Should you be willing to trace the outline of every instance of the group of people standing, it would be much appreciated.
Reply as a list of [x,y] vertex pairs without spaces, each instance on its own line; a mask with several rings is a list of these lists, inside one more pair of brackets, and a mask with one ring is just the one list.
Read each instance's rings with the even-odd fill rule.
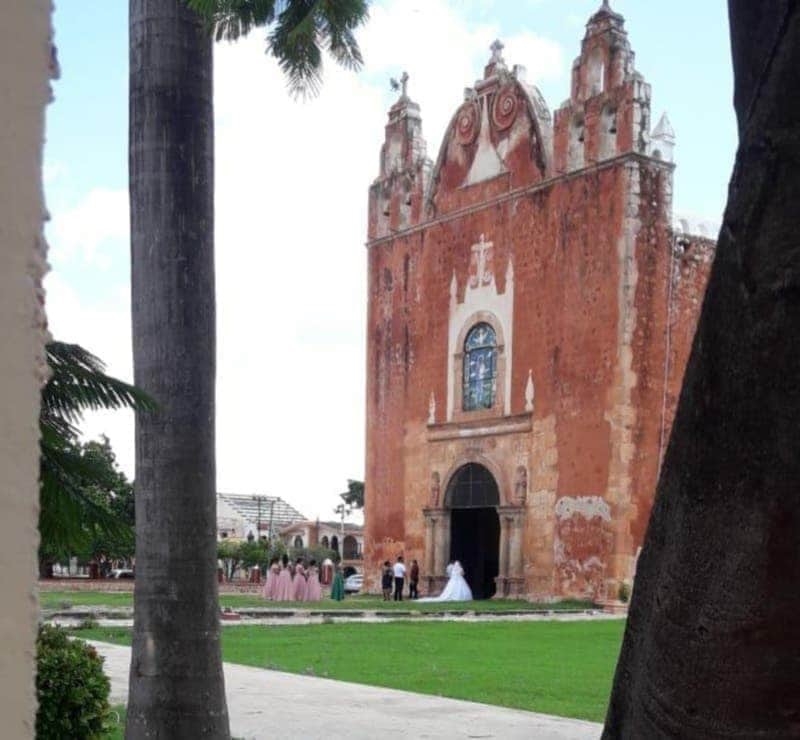
[[280,559],[276,557],[271,559],[263,589],[264,598],[274,601],[320,601],[322,597],[322,590],[319,578],[319,570],[314,559],[310,560],[307,567],[303,558],[298,558],[294,565],[290,565],[288,557],[285,553]]
[[412,560],[411,567],[407,570],[402,556],[398,556],[397,560],[392,567],[389,561],[385,561],[382,569],[381,582],[384,602],[393,599],[402,602],[404,583],[407,574],[409,581],[409,599],[418,599],[419,566],[416,559]]

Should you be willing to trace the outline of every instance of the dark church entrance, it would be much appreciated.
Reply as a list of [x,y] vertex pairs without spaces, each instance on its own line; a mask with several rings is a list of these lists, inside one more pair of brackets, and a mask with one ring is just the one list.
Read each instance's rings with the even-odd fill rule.
[[450,558],[457,560],[463,565],[466,579],[472,590],[475,599],[490,599],[495,593],[495,579],[499,571],[499,551],[500,525],[496,508],[499,504],[499,494],[496,482],[490,472],[482,465],[471,463],[459,469],[449,484],[446,496],[446,505],[451,511],[451,529]]

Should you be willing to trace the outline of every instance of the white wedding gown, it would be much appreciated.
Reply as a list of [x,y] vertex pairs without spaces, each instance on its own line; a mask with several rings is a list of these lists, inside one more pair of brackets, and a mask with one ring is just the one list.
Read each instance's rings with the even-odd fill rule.
[[464,577],[464,571],[459,562],[457,560],[450,569],[449,579],[444,589],[440,595],[436,597],[429,597],[418,599],[419,602],[469,601],[472,600],[473,596],[470,588]]

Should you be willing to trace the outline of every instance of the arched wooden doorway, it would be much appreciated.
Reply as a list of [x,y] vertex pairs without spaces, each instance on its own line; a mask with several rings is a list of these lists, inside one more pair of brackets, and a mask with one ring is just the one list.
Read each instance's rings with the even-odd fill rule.
[[343,559],[347,560],[352,559],[358,559],[358,544],[356,538],[351,535],[345,535],[343,542]]
[[500,523],[497,508],[500,504],[499,490],[496,481],[488,469],[478,463],[469,463],[460,468],[453,476],[446,491],[445,507],[450,510],[450,559],[459,560],[465,571],[465,576],[476,599],[490,598],[495,594],[499,565]]

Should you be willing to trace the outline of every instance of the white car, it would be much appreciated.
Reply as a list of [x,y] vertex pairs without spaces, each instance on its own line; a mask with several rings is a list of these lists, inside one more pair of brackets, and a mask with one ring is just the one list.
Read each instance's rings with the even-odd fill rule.
[[110,571],[108,578],[117,579],[134,579],[134,571],[131,569],[114,569]]
[[363,575],[356,573],[347,577],[344,582],[344,591],[348,593],[356,593],[360,591],[363,586]]

